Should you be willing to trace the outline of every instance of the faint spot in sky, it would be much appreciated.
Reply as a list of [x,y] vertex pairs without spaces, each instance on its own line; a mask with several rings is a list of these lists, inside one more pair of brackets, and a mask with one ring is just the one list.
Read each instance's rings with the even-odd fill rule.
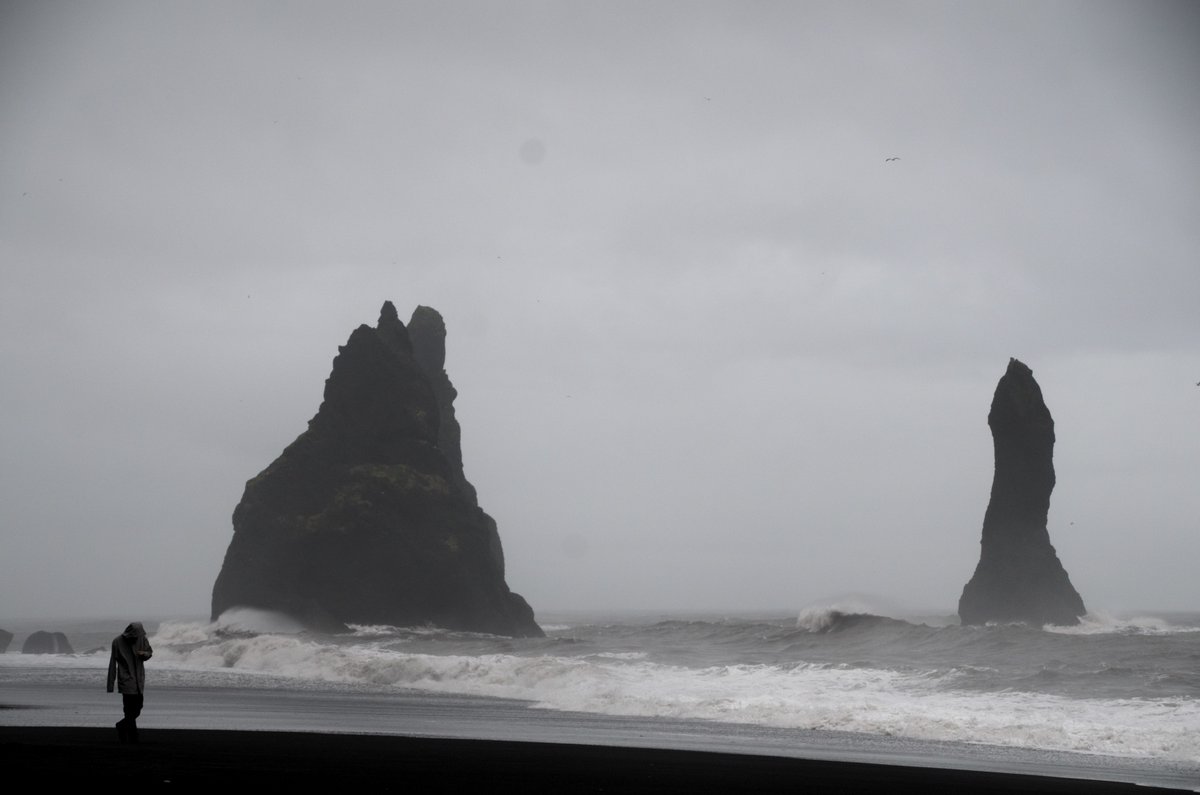
[[560,540],[561,547],[563,554],[569,558],[578,560],[587,557],[590,549],[588,541],[583,535],[576,533],[572,533],[567,535]]
[[543,161],[546,155],[546,147],[544,142],[536,138],[530,138],[523,142],[520,147],[519,152],[520,158],[526,163],[530,165],[538,165]]

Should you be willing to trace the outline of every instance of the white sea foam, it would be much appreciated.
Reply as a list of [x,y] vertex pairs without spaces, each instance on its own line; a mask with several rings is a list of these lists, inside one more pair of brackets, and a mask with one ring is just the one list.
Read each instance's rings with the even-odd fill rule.
[[94,669],[107,663],[110,652],[106,649],[102,650],[98,649],[93,651],[68,654],[28,654],[10,651],[0,655],[4,667],[11,668],[56,668],[79,669]]
[[643,652],[600,652],[588,656],[595,659],[628,660],[643,660],[649,656]]
[[[1162,757],[1200,763],[1200,702],[1190,698],[1138,699],[1077,699],[1022,692],[981,693],[953,689],[946,676],[866,667],[816,664],[715,666],[696,668],[651,663],[638,654],[594,654],[584,657],[503,654],[445,655],[406,653],[369,642],[336,646],[299,635],[213,636],[208,643],[175,645],[156,635],[156,662],[174,669],[209,671],[221,669],[318,681],[392,686],[425,691],[522,699],[542,708],[621,715],[678,717],[793,728],[821,729],[1141,757]],[[195,637],[176,626],[169,637]]]
[[802,610],[797,618],[796,624],[797,628],[812,632],[820,632],[828,629],[833,623],[840,611],[831,608],[821,607],[819,608],[806,608]]
[[801,610],[796,621],[796,628],[811,632],[823,632],[829,630],[843,616],[861,613],[865,614],[865,610],[855,609],[849,606],[837,605],[839,606],[829,606],[811,607]]
[[1176,626],[1161,618],[1145,616],[1122,618],[1100,611],[1094,611],[1080,618],[1080,624],[1073,626],[1046,626],[1044,630],[1062,634],[1088,635],[1103,634],[1143,634],[1152,635],[1200,632],[1200,627],[1192,626]]
[[216,623],[219,630],[231,632],[298,634],[304,630],[303,625],[295,619],[283,613],[253,608],[238,607],[227,610],[219,616]]
[[205,643],[210,640],[218,626],[216,623],[204,624],[182,621],[164,621],[159,626],[156,632],[150,636],[151,645],[156,649],[165,645],[179,645]]
[[349,628],[353,636],[361,638],[369,638],[387,636],[395,634],[399,628],[388,625],[371,625],[349,624]]

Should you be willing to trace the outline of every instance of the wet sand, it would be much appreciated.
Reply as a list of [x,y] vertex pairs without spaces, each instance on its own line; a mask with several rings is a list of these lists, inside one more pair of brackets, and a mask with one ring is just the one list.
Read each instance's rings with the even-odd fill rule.
[[136,746],[118,745],[114,729],[71,727],[5,727],[0,727],[0,756],[9,779],[84,783],[123,780],[145,785],[182,786],[193,784],[288,784],[343,787],[356,784],[378,788],[424,792],[514,792],[703,793],[803,791],[809,793],[881,792],[1070,793],[1130,793],[1179,792],[1124,783],[978,771],[678,750],[554,743],[303,732],[142,729],[142,742]]

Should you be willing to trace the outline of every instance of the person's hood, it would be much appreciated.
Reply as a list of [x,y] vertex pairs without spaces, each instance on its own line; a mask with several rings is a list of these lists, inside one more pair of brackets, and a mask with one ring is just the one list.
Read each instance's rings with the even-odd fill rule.
[[141,622],[131,622],[122,633],[122,637],[126,640],[135,651],[143,651],[149,648],[149,645],[146,633]]

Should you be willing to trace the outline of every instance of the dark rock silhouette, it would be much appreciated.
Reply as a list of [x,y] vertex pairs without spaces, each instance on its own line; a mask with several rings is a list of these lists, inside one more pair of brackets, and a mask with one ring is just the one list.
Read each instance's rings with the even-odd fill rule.
[[22,647],[22,654],[69,654],[75,653],[65,634],[60,632],[36,631],[27,637]]
[[992,621],[1039,624],[1075,625],[1086,610],[1050,542],[1047,527],[1050,496],[1056,482],[1052,459],[1055,438],[1054,423],[1030,368],[1012,358],[997,386],[988,418],[994,441],[995,469],[990,499],[984,518],[980,560],[970,581],[966,584],[959,602],[959,614],[962,624],[980,624]]
[[[466,480],[463,469],[461,446],[461,429],[454,412],[453,403],[458,394],[444,369],[446,329],[443,319],[435,309],[418,305],[411,318],[408,329],[414,357],[430,381],[439,409],[438,445],[448,460],[455,485],[477,506],[477,495],[474,487]],[[504,575],[504,557],[496,523],[486,512],[483,516],[488,528],[488,543],[494,566]]]
[[12,633],[2,629],[0,629],[0,654],[5,653],[13,637]]
[[414,311],[407,328],[414,358],[428,378],[438,405],[440,423],[438,430],[438,446],[451,466],[454,482],[473,502],[477,502],[476,490],[464,477],[461,448],[461,430],[452,405],[457,393],[444,369],[446,329],[441,315],[434,309],[419,305]]
[[249,482],[233,516],[234,534],[213,590],[212,617],[236,605],[282,611],[317,629],[339,629],[346,624],[435,625],[447,628],[515,636],[542,636],[529,605],[505,584],[503,556],[495,522],[478,506],[475,491],[463,475],[458,425],[451,405],[456,393],[444,370],[445,326],[437,311],[419,306],[407,330],[390,302],[386,302],[376,327],[360,326],[340,349],[325,385],[324,400],[308,428],[264,471]]

